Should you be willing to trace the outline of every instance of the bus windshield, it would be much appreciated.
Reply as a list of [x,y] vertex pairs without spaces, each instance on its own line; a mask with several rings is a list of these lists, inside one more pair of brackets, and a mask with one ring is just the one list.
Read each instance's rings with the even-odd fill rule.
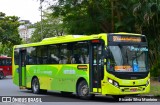
[[148,56],[147,55],[148,51],[148,47],[146,46],[135,45],[131,45],[127,46],[128,45],[121,46],[123,45],[118,45],[116,46],[109,46],[110,56],[108,60],[107,58],[107,69],[108,71],[123,72],[144,72],[148,71],[148,67],[147,65],[148,59],[147,60]]

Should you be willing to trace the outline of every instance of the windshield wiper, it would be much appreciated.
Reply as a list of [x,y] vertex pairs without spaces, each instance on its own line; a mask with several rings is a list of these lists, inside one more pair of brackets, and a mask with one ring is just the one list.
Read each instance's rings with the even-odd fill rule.
[[135,51],[135,58],[134,58],[132,59],[132,63],[134,59],[135,59],[137,64],[138,64],[138,59],[139,55],[137,55],[140,50],[141,45],[139,44],[137,48],[137,51]]
[[126,54],[127,64],[129,64],[128,60],[128,56],[127,49],[126,50]]

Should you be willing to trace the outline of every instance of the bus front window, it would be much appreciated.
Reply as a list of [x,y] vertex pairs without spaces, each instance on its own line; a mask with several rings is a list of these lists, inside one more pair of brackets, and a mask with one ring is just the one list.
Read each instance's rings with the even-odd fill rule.
[[134,45],[128,46],[123,46],[119,45],[121,46],[109,46],[110,53],[111,53],[109,58],[107,58],[107,69],[108,71],[123,72],[144,72],[148,71],[147,62],[148,59],[147,58],[148,48],[145,46]]

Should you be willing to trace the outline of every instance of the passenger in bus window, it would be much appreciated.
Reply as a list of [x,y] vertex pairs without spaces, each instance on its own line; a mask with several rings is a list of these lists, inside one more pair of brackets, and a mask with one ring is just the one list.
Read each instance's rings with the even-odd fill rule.
[[77,64],[81,64],[80,57],[80,55],[79,54],[75,54],[74,57],[76,65]]
[[86,64],[89,63],[89,57],[83,53],[82,54],[80,57],[80,60],[82,64]]
[[63,55],[60,56],[59,64],[66,64],[67,62],[67,58]]
[[71,56],[71,63],[74,64],[81,64],[82,62],[79,54],[75,54],[72,58]]
[[54,64],[58,64],[59,60],[59,58],[53,54],[51,54],[51,57],[49,62]]

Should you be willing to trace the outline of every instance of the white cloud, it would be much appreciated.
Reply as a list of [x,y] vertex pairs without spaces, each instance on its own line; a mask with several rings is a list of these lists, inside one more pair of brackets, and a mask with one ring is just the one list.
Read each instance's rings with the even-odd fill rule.
[[20,17],[20,20],[29,20],[33,23],[38,22],[36,21],[40,21],[40,12],[39,8],[40,4],[38,1],[39,0],[0,0],[0,12],[2,12],[6,14],[6,16],[15,16],[13,15]]

